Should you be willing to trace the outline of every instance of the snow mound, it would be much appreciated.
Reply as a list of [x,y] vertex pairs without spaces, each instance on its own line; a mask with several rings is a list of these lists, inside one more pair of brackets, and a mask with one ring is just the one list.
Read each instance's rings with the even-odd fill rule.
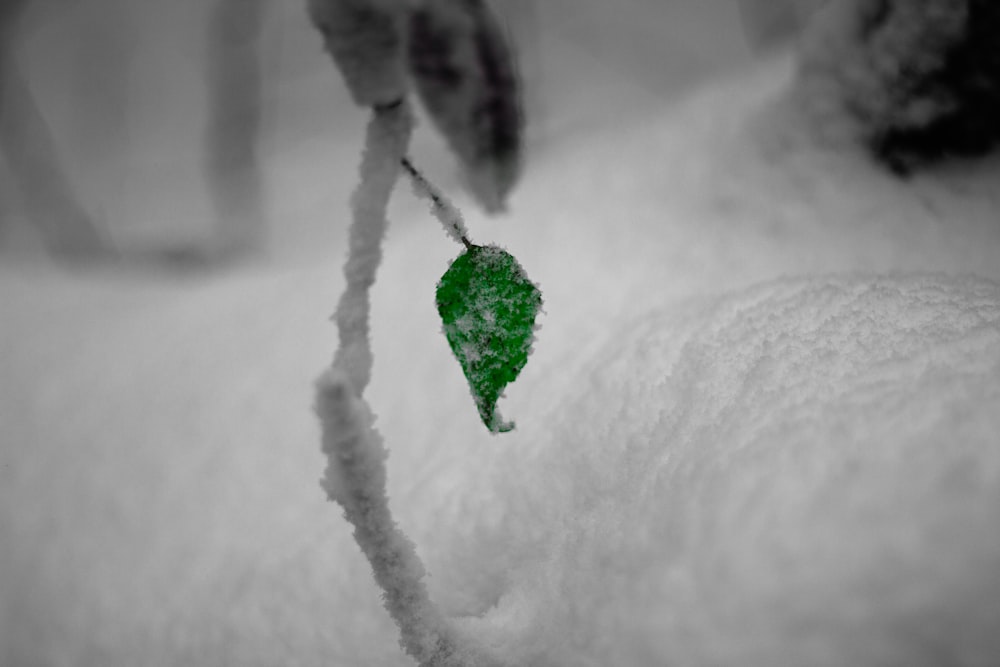
[[[995,529],[1000,503],[1000,402],[1000,285],[991,282],[923,275],[887,278],[865,276],[777,281],[706,304],[673,308],[618,329],[579,374],[560,382],[574,389],[541,440],[536,433],[498,442],[481,474],[466,469],[467,484],[440,497],[445,506],[426,507],[436,520],[416,542],[427,551],[433,593],[458,615],[469,614],[465,628],[512,664],[551,665],[987,665],[1000,651],[1000,536]],[[470,525],[463,542],[450,529]]]

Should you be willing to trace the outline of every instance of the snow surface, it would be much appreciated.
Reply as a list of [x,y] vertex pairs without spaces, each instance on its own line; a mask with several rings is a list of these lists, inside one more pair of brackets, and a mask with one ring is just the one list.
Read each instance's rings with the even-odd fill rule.
[[[432,288],[457,250],[404,187],[398,188],[382,271],[373,293],[374,374],[367,395],[387,445],[390,504],[427,566],[429,592],[469,638],[514,665],[992,665],[1000,651],[1000,415],[1000,169],[996,163],[954,166],[904,182],[877,171],[858,151],[822,143],[790,92],[788,62],[777,60],[706,89],[679,108],[610,119],[605,130],[536,158],[505,219],[489,220],[464,209],[474,237],[505,244],[543,290],[546,305],[533,356],[499,407],[519,423],[514,433],[494,437],[484,431],[436,319]],[[291,267],[246,268],[207,279],[154,280],[0,265],[0,663],[63,665],[406,665],[393,627],[347,525],[316,483],[324,467],[312,405],[312,384],[337,345],[328,316],[343,285],[336,260]]]

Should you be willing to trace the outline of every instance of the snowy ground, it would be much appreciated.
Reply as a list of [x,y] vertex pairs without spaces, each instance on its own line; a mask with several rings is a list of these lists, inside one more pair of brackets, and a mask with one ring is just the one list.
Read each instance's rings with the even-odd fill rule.
[[[589,66],[575,79],[544,77],[570,105],[548,109],[548,127],[506,219],[484,219],[460,196],[474,238],[506,244],[544,290],[546,310],[533,359],[500,407],[518,431],[494,438],[485,433],[442,337],[432,304],[433,285],[457,251],[404,188],[398,190],[374,311],[375,376],[368,394],[388,444],[392,505],[428,566],[431,593],[470,635],[516,665],[991,665],[1000,651],[1000,542],[995,527],[1000,510],[1000,284],[1000,168],[1000,164],[958,165],[904,183],[882,174],[851,148],[819,145],[788,92],[792,68],[781,58],[719,77],[736,53],[703,65],[712,80],[681,103],[649,83],[657,67],[624,81]],[[270,185],[277,236],[271,260],[205,276],[62,269],[7,260],[0,270],[0,663],[7,665],[406,665],[346,524],[316,484],[323,468],[310,385],[335,349],[332,310],[341,286],[338,266],[362,116],[347,106],[333,76],[305,67],[281,84],[274,134]],[[448,164],[428,135],[413,149],[447,187]],[[177,210],[163,193],[142,204],[168,223]],[[577,62],[572,41],[543,55],[545,63]],[[722,22],[694,13],[689,34],[706,37]],[[598,58],[611,71],[636,51]]]

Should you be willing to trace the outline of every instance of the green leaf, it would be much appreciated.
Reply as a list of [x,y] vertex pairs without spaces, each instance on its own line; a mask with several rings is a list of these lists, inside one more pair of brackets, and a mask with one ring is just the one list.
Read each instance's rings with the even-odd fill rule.
[[505,432],[514,429],[514,422],[503,422],[496,410],[496,403],[506,386],[515,380],[527,362],[534,338],[534,323],[542,303],[541,293],[529,279],[515,258],[497,246],[470,245],[466,251],[455,259],[437,285],[436,300],[446,338],[467,379],[482,421],[491,432]]

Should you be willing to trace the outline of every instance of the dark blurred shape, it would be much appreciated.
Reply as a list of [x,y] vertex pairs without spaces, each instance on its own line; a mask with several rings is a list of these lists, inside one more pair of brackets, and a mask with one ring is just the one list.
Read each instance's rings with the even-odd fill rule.
[[43,235],[47,250],[64,258],[87,259],[112,254],[109,243],[76,197],[59,161],[49,128],[39,111],[29,86],[23,76],[16,52],[16,39],[20,20],[31,0],[3,0],[0,4],[0,149],[19,193],[22,207],[28,219]]
[[[909,120],[914,114],[897,114],[904,120],[888,123],[873,134],[871,145],[877,157],[897,173],[903,174],[953,157],[981,157],[1000,147],[1000,4],[995,0],[951,0],[947,3],[931,2],[922,7],[917,2],[896,0],[888,3],[871,30],[868,41],[874,48],[897,33],[908,30],[917,33],[909,58],[911,62],[927,62],[929,51],[938,57],[932,67],[904,66],[889,83],[898,108],[930,108],[933,112],[915,122]],[[922,35],[933,32],[952,15],[959,27],[955,32],[936,40]]]
[[357,105],[367,107],[391,105],[405,96],[408,88],[403,63],[401,24],[404,6],[385,5],[368,0],[309,0],[308,7],[310,18],[323,37],[325,49],[333,59]]
[[539,118],[543,113],[542,39],[541,34],[543,29],[540,8],[537,0],[490,0],[489,4],[497,16],[504,33],[516,56],[513,60],[517,70],[521,91],[524,124],[526,133],[535,133],[533,137],[526,138],[525,144],[538,137],[537,131]]
[[1000,4],[994,0],[831,0],[818,12],[803,37],[799,76],[816,95],[815,107],[836,107],[858,130],[857,140],[865,145],[877,161],[896,174],[905,175],[958,158],[982,157],[1000,147]]
[[204,134],[204,169],[219,226],[219,251],[223,254],[241,254],[262,247],[266,230],[262,177],[258,157],[262,118],[262,73],[260,43],[266,7],[265,0],[217,0],[210,14],[207,36],[206,82],[208,87],[208,121]]
[[427,0],[414,9],[410,20],[408,62],[418,94],[432,119],[462,164],[466,184],[486,211],[499,212],[504,209],[506,197],[520,176],[523,148],[523,111],[521,83],[513,49],[492,9],[482,0]]

